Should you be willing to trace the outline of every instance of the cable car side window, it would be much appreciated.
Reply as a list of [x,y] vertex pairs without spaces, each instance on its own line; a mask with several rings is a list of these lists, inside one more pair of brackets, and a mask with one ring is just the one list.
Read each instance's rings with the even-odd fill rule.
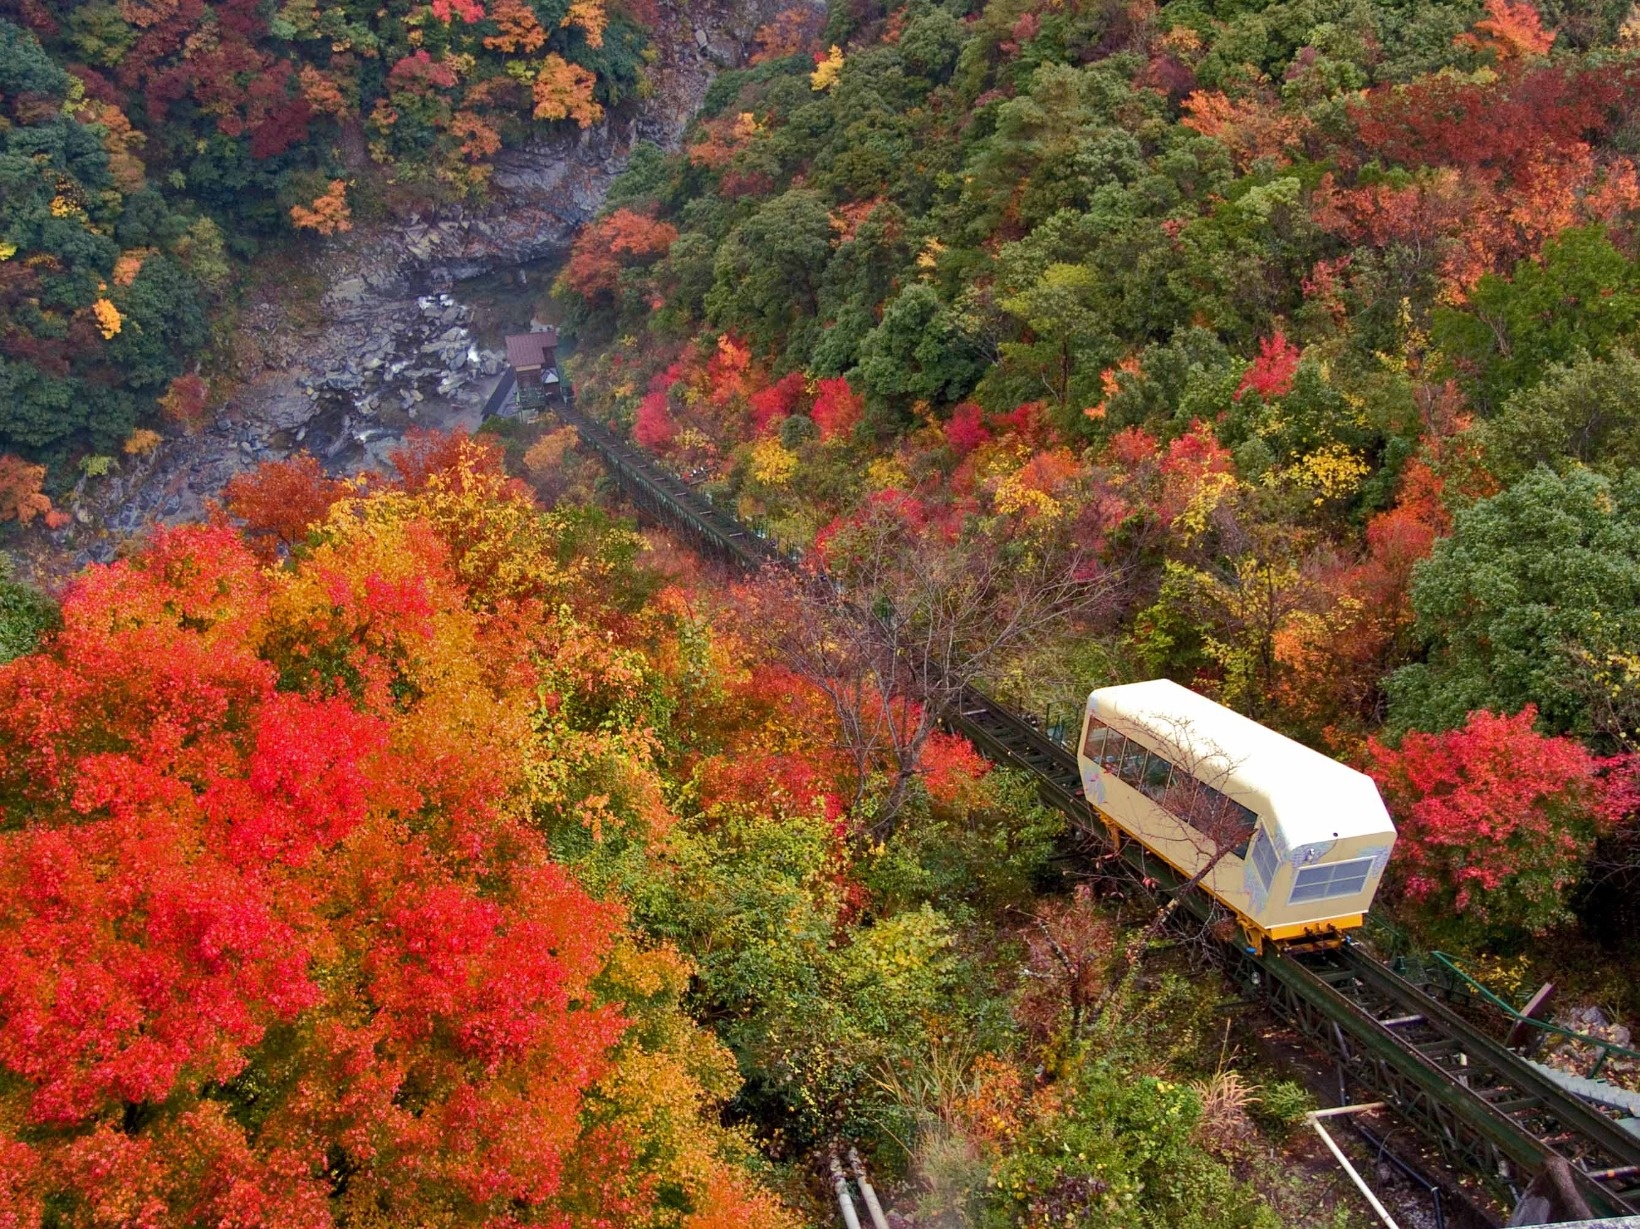
[[1216,848],[1228,844],[1229,852],[1242,859],[1246,859],[1258,817],[1253,811],[1237,803],[1219,790],[1202,783],[1192,802],[1191,812],[1183,818],[1210,839]]
[[1154,800],[1160,800],[1167,789],[1169,777],[1173,770],[1171,762],[1152,751],[1148,756],[1143,771],[1140,787],[1143,793]]
[[1363,889],[1372,867],[1373,859],[1366,858],[1312,866],[1299,869],[1288,903],[1294,904],[1357,894]]
[[1165,790],[1157,800],[1163,808],[1175,817],[1194,827],[1198,827],[1197,818],[1201,812],[1203,791],[1207,788],[1183,769],[1175,766]]
[[1260,828],[1251,849],[1251,858],[1256,871],[1265,889],[1269,889],[1278,868],[1278,861],[1271,841],[1267,832]]
[[1118,775],[1123,782],[1136,788],[1140,786],[1144,773],[1144,768],[1148,753],[1147,748],[1129,739],[1122,753],[1118,770]]

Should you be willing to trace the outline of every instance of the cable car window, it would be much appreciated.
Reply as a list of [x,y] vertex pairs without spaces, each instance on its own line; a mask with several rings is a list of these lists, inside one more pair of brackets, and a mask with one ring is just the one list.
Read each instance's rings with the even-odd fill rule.
[[1177,818],[1198,828],[1197,819],[1202,809],[1203,786],[1181,768],[1175,767],[1164,793],[1158,800],[1164,808]]
[[1251,849],[1251,858],[1256,871],[1265,889],[1269,889],[1278,868],[1278,862],[1273,845],[1266,830],[1260,829]]
[[1160,800],[1167,788],[1169,777],[1173,770],[1171,762],[1151,751],[1146,761],[1140,786],[1143,793],[1155,800]]
[[1122,754],[1118,771],[1121,780],[1133,787],[1138,788],[1143,778],[1144,768],[1148,753],[1147,749],[1138,743],[1128,740]]
[[1104,747],[1113,737],[1119,741],[1122,736],[1112,731],[1096,718],[1089,717],[1082,753],[1089,760],[1098,760]]
[[1372,859],[1365,858],[1342,862],[1305,867],[1298,871],[1289,900],[1290,904],[1354,895],[1362,891],[1372,868]]

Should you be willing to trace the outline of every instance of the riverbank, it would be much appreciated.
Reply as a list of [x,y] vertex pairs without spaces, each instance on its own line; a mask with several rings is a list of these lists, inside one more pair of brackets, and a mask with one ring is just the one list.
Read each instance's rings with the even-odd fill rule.
[[[37,523],[7,543],[23,576],[50,587],[86,564],[115,557],[124,542],[154,524],[198,520],[232,475],[269,460],[309,451],[335,473],[379,466],[411,427],[474,427],[501,370],[500,336],[527,324],[562,254],[582,225],[597,214],[610,186],[640,141],[675,148],[717,70],[746,62],[756,30],[785,5],[766,0],[689,4],[661,4],[650,96],[595,128],[554,133],[498,157],[491,198],[482,208],[447,210],[338,236],[255,271],[239,308],[228,361],[234,389],[201,431],[169,434],[147,455],[118,458],[108,475],[83,478],[61,503],[71,518],[55,531]],[[526,271],[521,295],[506,290],[518,269]]]

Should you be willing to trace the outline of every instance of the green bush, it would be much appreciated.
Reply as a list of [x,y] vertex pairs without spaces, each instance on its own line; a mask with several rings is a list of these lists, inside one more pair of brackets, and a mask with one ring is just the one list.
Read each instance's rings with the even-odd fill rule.
[[56,604],[48,597],[34,588],[14,582],[11,578],[11,564],[0,555],[0,665],[31,652],[44,634],[55,628],[59,620]]
[[1276,1219],[1255,1193],[1192,1141],[1202,1108],[1191,1088],[1142,1075],[1103,1060],[1092,1060],[1073,1075],[1058,1112],[1035,1120],[993,1172],[986,1221],[989,1226],[1097,1225],[1125,1229],[1226,1229],[1276,1226]]
[[1301,1125],[1306,1115],[1316,1108],[1314,1099],[1302,1085],[1294,1081],[1282,1080],[1263,1086],[1253,1110],[1254,1117],[1267,1128],[1283,1133],[1292,1131]]

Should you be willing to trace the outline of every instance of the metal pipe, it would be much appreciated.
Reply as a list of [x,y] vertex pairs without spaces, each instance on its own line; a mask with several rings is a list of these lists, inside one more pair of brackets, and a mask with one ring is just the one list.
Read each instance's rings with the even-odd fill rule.
[[1310,1112],[1307,1117],[1314,1119],[1347,1115],[1387,1108],[1384,1102],[1372,1102],[1345,1105],[1329,1108],[1320,1109]]
[[889,1229],[888,1223],[875,1190],[869,1180],[862,1162],[855,1148],[851,1146],[848,1153],[850,1165],[857,1185],[876,1229]]
[[1368,1103],[1315,1111],[1306,1115],[1306,1119],[1373,1209],[1387,1229],[1399,1229],[1398,1225],[1321,1123],[1322,1118],[1382,1108],[1382,1103]]
[[848,1187],[848,1183],[837,1154],[834,1150],[829,1161],[834,1189],[843,1221],[847,1229],[861,1229],[861,1225]]

